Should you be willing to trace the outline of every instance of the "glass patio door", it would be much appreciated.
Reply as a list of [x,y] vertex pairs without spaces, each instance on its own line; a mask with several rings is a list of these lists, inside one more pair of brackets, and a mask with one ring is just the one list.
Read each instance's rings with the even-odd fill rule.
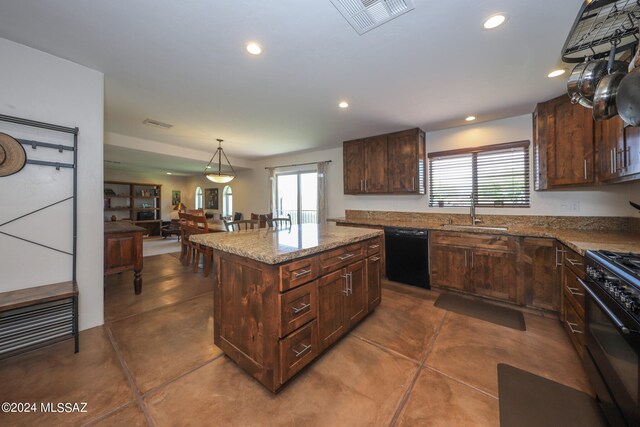
[[292,224],[318,223],[317,209],[318,205],[317,176],[317,172],[295,172],[276,174],[276,210],[275,214],[280,217],[291,214]]

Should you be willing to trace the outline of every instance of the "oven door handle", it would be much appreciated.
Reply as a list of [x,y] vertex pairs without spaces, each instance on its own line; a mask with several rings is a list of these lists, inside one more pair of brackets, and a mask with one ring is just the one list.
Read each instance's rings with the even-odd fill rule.
[[620,330],[624,334],[629,334],[630,331],[617,317],[602,301],[589,287],[582,279],[578,278],[579,282],[593,299],[597,304],[609,317],[613,322]]

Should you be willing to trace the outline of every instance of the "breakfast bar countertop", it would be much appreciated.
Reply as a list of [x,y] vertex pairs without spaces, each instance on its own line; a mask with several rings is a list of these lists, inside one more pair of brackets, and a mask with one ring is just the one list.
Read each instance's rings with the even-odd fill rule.
[[379,219],[355,218],[333,218],[328,220],[341,224],[347,224],[357,226],[366,226],[425,229],[433,231],[498,234],[516,236],[553,238],[557,240],[583,256],[587,250],[607,250],[615,252],[640,252],[640,234],[626,231],[608,231],[562,228],[555,228],[535,226],[505,224],[507,230],[501,230],[493,228],[470,228],[465,225],[459,227],[455,224],[443,226],[442,221],[403,221]]
[[191,241],[211,247],[215,250],[226,252],[269,264],[278,264],[353,243],[384,235],[381,230],[349,227],[341,227],[333,225],[303,224],[282,229],[264,228],[256,230],[252,230],[194,235],[190,237]]

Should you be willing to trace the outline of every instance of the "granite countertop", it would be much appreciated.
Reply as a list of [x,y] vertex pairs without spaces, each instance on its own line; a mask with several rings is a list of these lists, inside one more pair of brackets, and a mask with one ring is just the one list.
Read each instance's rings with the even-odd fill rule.
[[330,225],[305,224],[293,226],[289,229],[265,229],[203,234],[191,236],[190,240],[210,247],[214,249],[242,256],[268,264],[278,264],[349,244],[380,236],[384,233],[380,230],[346,227],[341,227]]
[[606,250],[618,252],[640,252],[640,235],[621,231],[602,231],[553,228],[505,224],[507,230],[486,229],[478,228],[469,228],[452,225],[443,226],[440,221],[402,221],[382,219],[370,219],[356,218],[352,219],[340,218],[334,218],[327,220],[343,223],[358,225],[427,229],[433,231],[452,231],[472,233],[497,234],[517,236],[554,238],[583,256],[587,250]]
[[135,232],[139,231],[146,232],[145,228],[134,225],[127,221],[114,221],[108,222],[108,221],[104,223],[104,233],[107,234],[120,233]]

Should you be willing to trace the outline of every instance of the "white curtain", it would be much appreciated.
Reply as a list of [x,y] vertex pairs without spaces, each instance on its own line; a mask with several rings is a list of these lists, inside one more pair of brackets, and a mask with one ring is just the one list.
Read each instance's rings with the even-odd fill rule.
[[268,168],[267,170],[269,175],[268,178],[268,183],[269,205],[269,210],[268,212],[272,213],[275,218],[279,215],[275,211],[276,207],[277,207],[275,199],[276,197],[276,168]]
[[326,172],[328,164],[327,162],[319,162],[317,165],[317,188],[318,196],[317,194],[318,218],[318,223],[323,225],[326,221],[326,192],[325,188],[326,176]]

